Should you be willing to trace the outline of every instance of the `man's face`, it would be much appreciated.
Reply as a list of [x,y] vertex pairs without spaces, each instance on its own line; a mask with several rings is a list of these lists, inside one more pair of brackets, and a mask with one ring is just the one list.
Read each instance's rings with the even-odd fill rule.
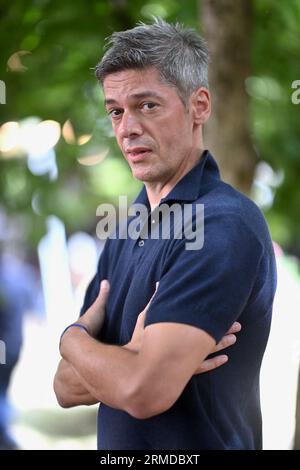
[[111,117],[113,129],[119,146],[132,171],[134,177],[142,181],[152,183],[164,183],[174,176],[180,167],[189,156],[193,146],[193,125],[190,113],[188,113],[177,93],[176,89],[162,82],[158,72],[154,67],[141,70],[130,69],[110,74],[104,80],[103,86],[107,111]]

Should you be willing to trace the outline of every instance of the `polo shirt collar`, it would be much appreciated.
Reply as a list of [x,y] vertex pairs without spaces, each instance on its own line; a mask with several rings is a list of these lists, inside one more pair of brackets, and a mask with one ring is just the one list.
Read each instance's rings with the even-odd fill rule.
[[[205,150],[202,155],[199,161],[175,186],[166,197],[161,199],[160,204],[170,201],[180,201],[184,202],[193,201],[199,198],[203,185],[212,180],[216,181],[220,179],[220,173],[216,162],[208,150]],[[146,189],[144,185],[143,188],[134,202],[134,204],[139,203],[149,206],[149,203]]]

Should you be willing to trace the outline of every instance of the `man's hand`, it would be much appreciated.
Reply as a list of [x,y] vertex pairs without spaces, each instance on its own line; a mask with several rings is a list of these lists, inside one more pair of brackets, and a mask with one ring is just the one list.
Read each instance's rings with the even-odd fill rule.
[[105,316],[105,308],[109,292],[110,286],[108,280],[102,280],[100,287],[98,296],[95,301],[85,313],[80,317],[76,323],[80,323],[88,329],[92,337],[96,338],[100,332],[103,325],[104,320]]
[[[241,330],[241,324],[238,322],[234,322],[230,329],[228,330],[220,341],[215,347],[211,354],[215,353],[224,349],[232,345],[236,342],[236,338],[235,334]],[[228,361],[228,356],[223,354],[212,358],[204,360],[196,370],[193,375],[199,374],[210,371],[224,364]]]
[[[144,323],[147,311],[156,293],[159,283],[157,281],[155,292],[146,306],[143,310],[138,316],[135,328],[131,339],[129,343],[122,347],[126,348],[137,353],[140,349],[142,344],[144,333]],[[226,333],[220,341],[215,347],[211,354],[215,353],[224,349],[232,345],[236,342],[236,338],[235,334],[241,330],[241,324],[237,322],[234,322],[230,329]],[[223,354],[215,357],[204,360],[199,366],[193,374],[199,374],[213,370],[218,367],[224,364],[228,361],[228,356]]]

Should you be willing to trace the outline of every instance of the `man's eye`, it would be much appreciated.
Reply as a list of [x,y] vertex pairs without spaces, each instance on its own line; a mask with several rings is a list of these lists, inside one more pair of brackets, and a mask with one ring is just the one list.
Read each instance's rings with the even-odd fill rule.
[[113,109],[109,111],[108,110],[108,115],[113,118],[115,118],[119,116],[120,116],[120,115],[122,111],[121,109]]
[[155,103],[150,102],[147,102],[143,103],[142,107],[145,109],[152,109],[157,106]]

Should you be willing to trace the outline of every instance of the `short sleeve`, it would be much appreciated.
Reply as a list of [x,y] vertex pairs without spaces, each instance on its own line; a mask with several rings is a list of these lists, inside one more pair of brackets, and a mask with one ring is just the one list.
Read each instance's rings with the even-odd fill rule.
[[177,240],[165,263],[157,292],[147,312],[145,320],[145,326],[159,322],[177,322],[187,324],[201,328],[209,334],[218,342],[229,328],[239,317],[247,303],[254,285],[263,251],[263,245],[251,229],[243,220],[241,216],[234,214],[216,214],[205,217],[204,234],[204,243],[202,248],[198,250],[186,250],[186,240]]

